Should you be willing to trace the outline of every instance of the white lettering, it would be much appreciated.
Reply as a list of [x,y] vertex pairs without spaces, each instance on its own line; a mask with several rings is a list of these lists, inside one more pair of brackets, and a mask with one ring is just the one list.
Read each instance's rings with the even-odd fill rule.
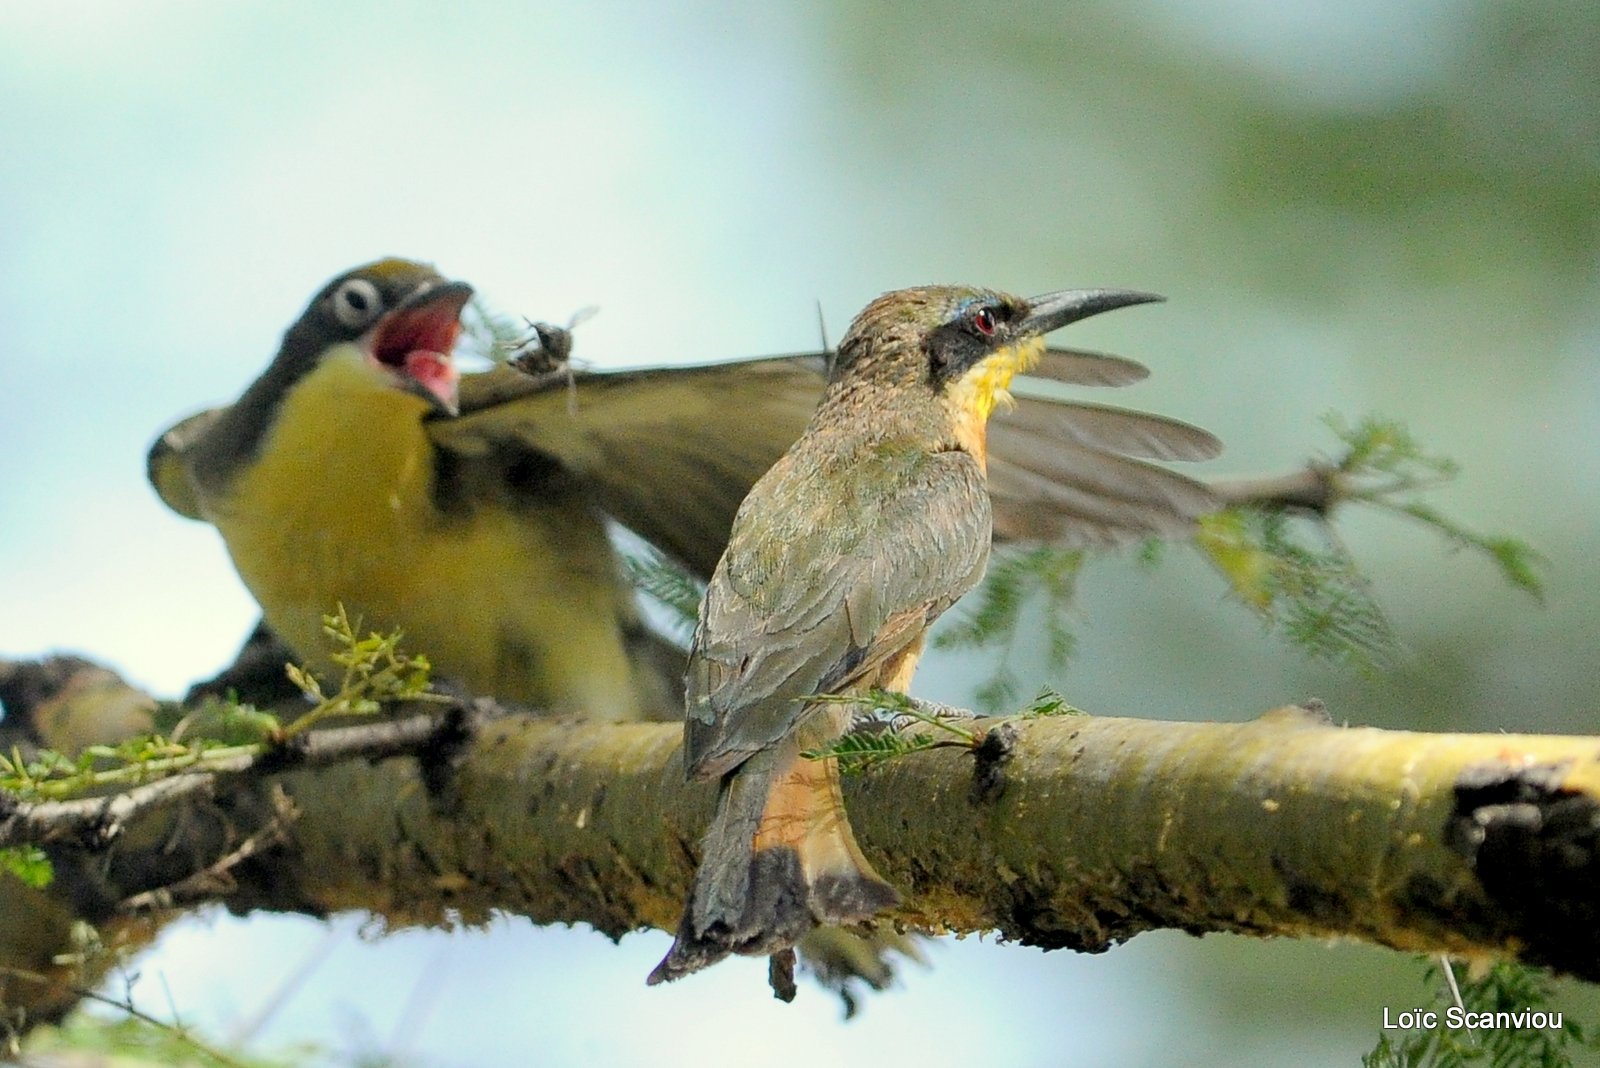
[[1523,1029],[1560,1030],[1563,1025],[1563,1013],[1526,1009],[1516,1011],[1472,1012],[1457,1006],[1451,1006],[1445,1010],[1445,1025],[1452,1029],[1480,1030],[1497,1029]]
[[1435,1011],[1419,1009],[1402,1010],[1393,1015],[1387,1006],[1383,1010],[1383,1018],[1382,1029],[1389,1030],[1432,1029],[1438,1026],[1438,1017]]

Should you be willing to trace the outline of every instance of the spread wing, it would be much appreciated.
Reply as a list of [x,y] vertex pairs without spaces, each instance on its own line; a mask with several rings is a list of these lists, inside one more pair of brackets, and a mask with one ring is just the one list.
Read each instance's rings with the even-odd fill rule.
[[800,435],[817,404],[823,383],[821,359],[794,357],[716,365],[602,373],[577,373],[572,380],[538,380],[504,367],[463,379],[460,416],[431,419],[428,432],[438,446],[470,460],[512,440],[556,460],[564,471],[578,477],[602,510],[703,577],[709,577],[726,543],[735,512],[752,485]]
[[1110,407],[1022,396],[1012,410],[998,410],[991,416],[988,437],[989,486],[994,503],[994,533],[999,540],[1049,541],[1068,546],[1090,547],[1116,544],[1142,538],[1185,535],[1199,516],[1218,510],[1222,503],[1199,481],[1133,457],[1167,460],[1206,460],[1219,454],[1222,445],[1214,436],[1190,425],[1159,416]]
[[[596,373],[535,379],[505,367],[463,379],[461,416],[430,420],[430,435],[442,447],[470,457],[509,437],[550,456],[589,485],[600,508],[704,578],[712,574],[735,513],[750,486],[799,437],[820,397],[827,356],[807,354],[710,365]],[[996,535],[1008,539],[1049,539],[1070,545],[1097,545],[1186,532],[1195,517],[1219,507],[1207,489],[1189,478],[1123,456],[1170,460],[1210,458],[1220,447],[1214,437],[1186,424],[1138,412],[1025,396],[1013,411],[996,413],[991,422],[989,458]],[[1030,377],[1076,385],[1113,386],[1139,381],[1149,373],[1136,361],[1084,350],[1050,349]]]
[[754,489],[736,521],[727,552],[710,583],[691,652],[687,678],[686,763],[692,775],[710,778],[724,773],[792,730],[812,694],[839,691],[876,677],[879,668],[917,639],[931,621],[980,579],[990,545],[990,515],[982,472],[966,453],[910,451],[821,466],[804,446],[786,456]]
[[[504,366],[462,379],[460,416],[430,418],[427,427],[457,485],[441,487],[445,497],[548,494],[553,481],[579,493],[698,574],[709,578],[724,547],[739,503],[763,472],[799,437],[821,394],[827,357],[810,354],[701,366],[595,373],[533,378]],[[1191,459],[1215,454],[1215,439],[1191,427],[1157,416],[1024,396],[1013,411],[996,411],[990,423],[989,467],[996,537],[1091,545],[1185,532],[1194,517],[1218,507],[1207,489],[1182,475],[1126,458]],[[180,514],[199,519],[197,496],[183,462],[186,451],[224,411],[218,408],[183,420],[159,438],[147,459],[150,480],[165,503]],[[1145,377],[1144,366],[1130,360],[1081,350],[1051,349],[1032,376],[1077,385],[1123,385]]]

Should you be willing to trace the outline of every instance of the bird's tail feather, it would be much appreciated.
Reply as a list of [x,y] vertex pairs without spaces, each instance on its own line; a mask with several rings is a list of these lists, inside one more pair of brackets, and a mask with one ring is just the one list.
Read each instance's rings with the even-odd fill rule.
[[652,985],[698,971],[730,954],[765,955],[787,949],[818,924],[849,924],[863,921],[900,901],[897,893],[875,873],[856,844],[844,812],[836,762],[801,758],[798,744],[792,743],[755,755],[723,780],[714,819],[703,843],[702,858],[673,948],[648,978]]

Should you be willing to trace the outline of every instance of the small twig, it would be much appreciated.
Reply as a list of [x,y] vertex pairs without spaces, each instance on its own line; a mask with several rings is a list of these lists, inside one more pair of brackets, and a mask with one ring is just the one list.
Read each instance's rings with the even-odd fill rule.
[[74,836],[94,848],[103,847],[119,835],[127,823],[145,812],[213,790],[220,777],[251,773],[268,774],[289,768],[323,766],[360,758],[376,760],[406,753],[431,745],[441,731],[459,732],[464,719],[470,726],[472,707],[454,702],[461,715],[419,714],[396,720],[325,729],[296,736],[284,743],[238,746],[203,754],[188,768],[172,776],[105,797],[17,804],[0,818],[0,847],[25,844],[40,845]]
[[236,1025],[229,1037],[229,1045],[243,1049],[260,1031],[327,958],[345,936],[344,930],[337,925],[330,924],[317,944],[267,997],[254,1012]]
[[446,940],[425,963],[406,998],[389,1042],[389,1055],[397,1062],[408,1059],[422,1029],[437,1008],[448,985],[444,980],[445,968],[455,943]]
[[[76,837],[92,847],[102,847],[117,837],[126,823],[146,811],[167,805],[211,789],[216,775],[210,772],[185,772],[110,796],[62,801],[20,803],[0,821],[0,847],[24,844],[41,845],[68,837]],[[229,767],[218,770],[241,770],[249,765],[247,761],[237,768]]]
[[1303,469],[1282,475],[1221,479],[1209,482],[1208,486],[1224,505],[1305,510],[1325,517],[1348,495],[1340,483],[1338,470],[1330,465],[1314,462]]
[[160,1030],[191,1046],[198,1052],[232,1068],[248,1068],[243,1063],[227,1053],[195,1037],[185,1028],[168,1023],[137,1008],[130,1000],[120,1001],[88,988],[62,982],[44,974],[12,966],[0,965],[0,975],[42,985],[63,988],[78,998],[91,1000],[111,1006],[144,1023]]
[[1464,1009],[1464,1004],[1462,996],[1449,956],[1445,954],[1439,954],[1439,960],[1451,994],[1454,1005],[1459,1009]]
[[300,815],[282,787],[275,784],[272,793],[273,816],[265,826],[249,836],[236,848],[205,868],[169,885],[140,893],[127,898],[118,905],[118,910],[129,913],[145,910],[166,910],[210,899],[231,889],[234,883],[228,873],[241,862],[270,848],[288,841],[287,826]]

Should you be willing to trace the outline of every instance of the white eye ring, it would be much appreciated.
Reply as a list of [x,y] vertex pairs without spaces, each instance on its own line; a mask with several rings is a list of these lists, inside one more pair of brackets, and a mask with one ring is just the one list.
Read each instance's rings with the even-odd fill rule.
[[377,317],[382,307],[382,301],[377,287],[371,282],[362,278],[351,278],[340,284],[330,298],[333,314],[343,326],[353,329],[363,327]]

